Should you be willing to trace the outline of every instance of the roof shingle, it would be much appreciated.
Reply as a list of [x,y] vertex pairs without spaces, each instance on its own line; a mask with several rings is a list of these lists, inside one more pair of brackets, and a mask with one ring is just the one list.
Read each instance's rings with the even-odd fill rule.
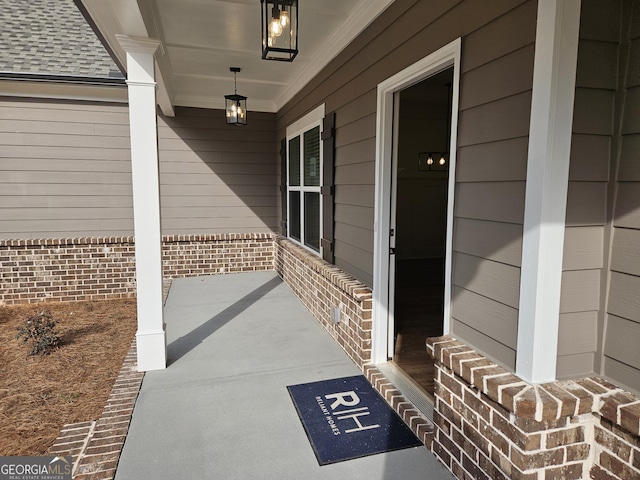
[[125,78],[122,74],[72,0],[0,0],[0,72],[73,76],[100,78]]

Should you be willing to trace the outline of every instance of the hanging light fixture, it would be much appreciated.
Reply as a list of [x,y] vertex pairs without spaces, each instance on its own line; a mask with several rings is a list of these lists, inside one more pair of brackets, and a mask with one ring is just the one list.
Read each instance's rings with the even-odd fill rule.
[[262,59],[268,60],[291,61],[295,58],[298,52],[298,0],[261,0],[262,34]]
[[241,71],[241,69],[237,67],[230,67],[230,71],[234,73],[234,95],[225,95],[226,124],[235,125],[246,125],[247,121],[247,113],[246,104],[247,96],[237,95],[237,73]]

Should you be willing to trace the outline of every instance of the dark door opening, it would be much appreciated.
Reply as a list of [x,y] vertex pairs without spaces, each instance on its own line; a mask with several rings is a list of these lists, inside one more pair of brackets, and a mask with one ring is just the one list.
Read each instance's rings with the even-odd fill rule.
[[425,393],[433,395],[433,363],[426,353],[425,338],[443,335],[448,192],[451,109],[453,68],[449,68],[400,92],[396,135],[397,147],[393,173],[395,184],[395,252],[391,257],[391,262],[395,262],[395,276],[389,280],[394,283],[393,312],[394,319],[393,360]]

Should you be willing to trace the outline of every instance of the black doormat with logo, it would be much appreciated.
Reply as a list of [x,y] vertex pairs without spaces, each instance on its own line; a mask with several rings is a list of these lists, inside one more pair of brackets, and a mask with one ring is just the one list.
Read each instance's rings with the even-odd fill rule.
[[363,376],[348,377],[297,385],[287,387],[320,466],[324,465],[390,451],[423,445],[401,419]]

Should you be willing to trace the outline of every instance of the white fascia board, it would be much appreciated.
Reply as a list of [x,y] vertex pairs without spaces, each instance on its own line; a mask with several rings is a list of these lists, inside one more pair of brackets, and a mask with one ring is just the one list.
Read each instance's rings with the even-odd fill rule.
[[538,7],[528,154],[518,328],[516,374],[528,382],[537,384],[554,381],[556,377],[557,350],[565,224],[576,73],[580,16],[580,0],[539,0]]

